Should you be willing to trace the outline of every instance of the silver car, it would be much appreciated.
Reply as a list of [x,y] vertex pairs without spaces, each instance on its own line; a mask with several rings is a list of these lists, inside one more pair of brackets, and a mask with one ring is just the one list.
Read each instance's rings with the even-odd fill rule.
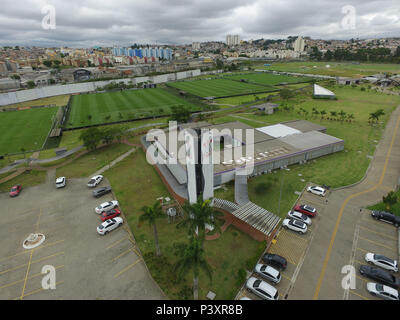
[[254,272],[262,277],[267,280],[274,283],[275,284],[279,283],[281,280],[281,275],[279,271],[270,266],[263,264],[257,264],[254,270]]
[[368,282],[367,285],[367,291],[372,295],[382,298],[386,300],[399,300],[399,293],[397,290],[387,286],[377,283]]
[[398,272],[398,263],[397,261],[384,256],[383,255],[375,254],[368,252],[365,256],[365,261],[368,263],[373,264],[384,269],[394,272]]
[[250,277],[247,281],[246,284],[246,288],[253,293],[263,299],[268,300],[278,300],[279,296],[277,289],[265,282],[254,277]]
[[289,217],[300,221],[308,225],[309,227],[312,224],[311,219],[304,214],[300,212],[291,210],[288,213],[288,215]]
[[303,234],[307,232],[307,225],[304,223],[298,220],[294,219],[284,219],[284,220],[282,224],[283,227],[297,232]]

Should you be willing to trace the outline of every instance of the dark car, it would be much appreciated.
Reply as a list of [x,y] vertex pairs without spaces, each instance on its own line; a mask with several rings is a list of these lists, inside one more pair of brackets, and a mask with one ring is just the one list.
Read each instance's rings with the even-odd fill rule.
[[111,219],[120,215],[120,210],[116,209],[112,209],[108,211],[103,211],[101,214],[101,219],[103,222],[109,219]]
[[287,265],[287,260],[283,257],[276,254],[273,254],[267,253],[262,257],[263,262],[267,264],[282,270],[286,269]]
[[393,214],[389,212],[383,211],[378,211],[374,210],[376,211],[372,211],[371,215],[374,219],[383,221],[389,223],[390,223],[398,227],[400,226],[400,217],[396,216]]
[[22,185],[16,185],[12,187],[9,193],[10,197],[14,197],[19,195],[22,189]]
[[102,187],[93,191],[93,196],[97,198],[102,196],[106,194],[111,192],[111,187],[107,186],[108,187]]
[[378,268],[372,267],[365,265],[361,265],[359,270],[361,275],[372,279],[378,281],[378,282],[391,287],[397,290],[400,288],[400,279],[399,279],[395,277],[389,272]]

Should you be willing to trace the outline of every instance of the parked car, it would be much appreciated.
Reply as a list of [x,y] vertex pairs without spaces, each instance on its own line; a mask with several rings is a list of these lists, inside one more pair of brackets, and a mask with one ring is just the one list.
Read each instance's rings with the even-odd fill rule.
[[66,178],[64,177],[60,177],[56,179],[56,188],[62,188],[66,186]]
[[367,291],[372,295],[382,298],[386,300],[400,300],[399,296],[399,292],[397,290],[387,286],[377,283],[368,282],[367,285]]
[[395,227],[399,227],[400,225],[400,217],[396,216],[393,214],[389,212],[383,211],[379,211],[373,210],[375,211],[372,211],[371,215],[374,219],[393,224]]
[[260,297],[267,300],[278,300],[279,296],[277,289],[272,286],[264,281],[258,279],[254,277],[251,277],[247,280],[246,285],[247,289],[255,294]]
[[101,214],[102,212],[110,210],[115,208],[118,207],[119,204],[118,201],[114,200],[112,201],[105,202],[101,204],[95,208],[95,212],[98,214]]
[[119,216],[121,213],[121,211],[117,209],[110,209],[112,210],[102,212],[100,218],[101,216],[101,220],[103,221]]
[[399,289],[400,285],[400,279],[397,278],[393,276],[390,272],[377,268],[365,265],[361,265],[359,270],[361,275],[377,281],[383,284],[391,287],[397,290]]
[[275,254],[267,253],[262,257],[263,262],[267,264],[277,268],[281,270],[285,270],[287,266],[287,260],[283,257],[279,255]]
[[315,217],[317,215],[317,211],[314,207],[307,205],[295,205],[292,210],[295,211],[302,213],[310,217],[311,218]]
[[373,264],[377,266],[393,272],[398,272],[398,262],[395,260],[389,258],[382,255],[370,253],[365,254],[365,259],[367,263]]
[[104,235],[113,230],[116,228],[117,228],[123,224],[123,219],[119,217],[115,217],[117,218],[114,218],[107,220],[97,227],[97,231],[100,235]]
[[326,194],[326,189],[323,188],[318,186],[311,186],[307,188],[307,191],[320,196],[324,197]]
[[289,217],[302,222],[309,226],[312,224],[311,219],[304,214],[300,212],[296,211],[289,210],[288,215]]
[[102,187],[93,191],[93,196],[97,198],[102,196],[106,194],[111,192],[111,190],[112,190],[110,186],[106,186],[108,187]]
[[10,198],[11,197],[15,197],[19,195],[22,190],[22,185],[16,185],[12,187],[9,193]]
[[282,224],[283,227],[297,232],[303,234],[305,234],[307,231],[307,226],[305,223],[295,219],[284,219],[283,223]]
[[279,271],[272,267],[264,264],[257,264],[255,267],[254,272],[262,277],[267,280],[276,284],[280,282],[281,280],[281,275]]
[[103,176],[101,175],[95,175],[97,176],[93,176],[90,180],[87,185],[89,186],[87,187],[91,187],[91,188],[96,186],[103,180]]

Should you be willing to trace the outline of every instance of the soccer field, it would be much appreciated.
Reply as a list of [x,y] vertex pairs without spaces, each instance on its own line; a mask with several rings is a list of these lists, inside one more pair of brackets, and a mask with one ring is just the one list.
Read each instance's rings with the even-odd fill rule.
[[211,80],[199,80],[169,83],[168,85],[179,89],[200,97],[221,97],[255,93],[262,92],[269,92],[277,89],[272,87],[246,83],[242,82],[223,79],[213,79]]
[[190,110],[195,111],[200,108],[160,88],[154,88],[152,89],[126,90],[125,91],[88,94],[73,96],[70,114],[67,123],[67,128],[72,128],[105,123],[144,118],[159,115],[169,115],[172,106],[182,105],[187,106]]
[[268,73],[249,73],[247,74],[243,74],[228,76],[226,76],[226,79],[231,79],[238,80],[245,79],[252,83],[258,84],[269,85],[273,86],[282,83],[292,83],[307,82],[313,80],[308,77],[296,77],[276,74]]
[[0,155],[21,152],[21,147],[28,151],[40,149],[44,143],[51,128],[53,116],[57,113],[58,107],[52,107],[50,108],[43,108],[5,112],[0,112],[0,128],[2,128],[0,139]]

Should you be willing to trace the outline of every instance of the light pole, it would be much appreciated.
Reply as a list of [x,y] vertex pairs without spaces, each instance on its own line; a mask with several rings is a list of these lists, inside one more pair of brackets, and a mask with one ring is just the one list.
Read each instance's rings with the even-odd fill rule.
[[283,185],[283,171],[286,167],[287,166],[282,166],[280,167],[281,177],[280,192],[278,204],[278,215],[280,215],[280,206],[282,193]]

